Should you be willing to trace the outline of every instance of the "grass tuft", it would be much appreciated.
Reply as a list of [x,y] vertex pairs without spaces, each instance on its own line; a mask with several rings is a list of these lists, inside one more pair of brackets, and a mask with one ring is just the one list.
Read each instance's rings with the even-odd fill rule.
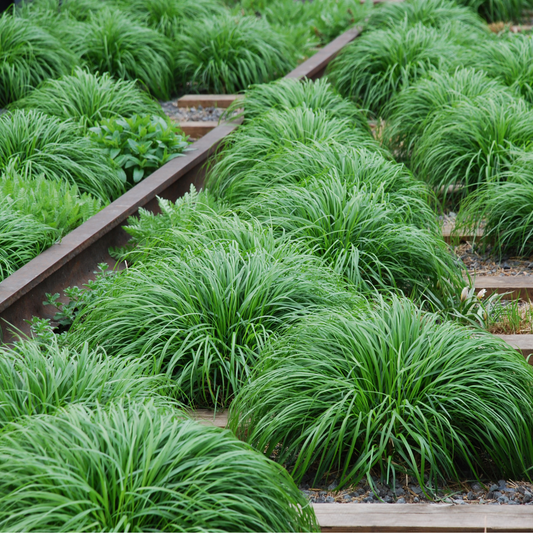
[[229,137],[225,143],[221,159],[210,169],[205,186],[217,197],[223,197],[228,186],[240,180],[245,175],[252,171],[259,164],[283,151],[294,151],[296,147],[335,143],[344,144],[349,147],[365,148],[377,152],[381,151],[379,145],[367,132],[355,127],[352,121],[348,119],[333,118],[326,110],[312,110],[305,107],[300,107],[284,111],[274,110],[247,123]]
[[471,61],[475,67],[483,70],[489,75],[511,88],[517,95],[526,99],[529,103],[533,103],[533,43],[530,35],[511,34],[508,38],[500,38],[496,40],[486,40],[479,45]]
[[63,181],[78,186],[81,193],[88,193],[104,202],[119,197],[124,191],[124,184],[107,161],[101,149],[82,134],[78,125],[71,121],[64,121],[34,110],[17,110],[0,116],[0,171],[10,169],[28,176],[44,175],[47,179]]
[[378,289],[388,291],[395,289],[417,299],[429,299],[434,305],[443,308],[451,294],[459,294],[464,285],[459,267],[451,256],[441,236],[406,223],[400,204],[389,204],[387,197],[379,187],[373,192],[348,184],[333,174],[319,178],[311,179],[300,185],[277,186],[267,190],[256,198],[255,202],[249,206],[250,212],[260,220],[273,225],[280,233],[305,242],[311,252],[323,258],[336,270],[357,287],[364,290]]
[[251,120],[267,113],[272,110],[287,111],[296,108],[306,108],[316,111],[324,110],[332,117],[344,120],[348,119],[363,130],[370,131],[365,115],[351,102],[338,95],[329,82],[323,78],[315,81],[309,80],[300,80],[283,78],[270,83],[252,86],[244,94],[244,99],[237,99],[228,110],[228,114],[243,107],[246,120]]
[[13,102],[23,97],[45,80],[66,74],[77,62],[75,56],[68,51],[58,40],[46,31],[30,21],[18,18],[9,13],[4,13],[0,18],[0,108],[4,107]]
[[417,175],[425,180],[446,198],[449,186],[460,186],[459,196],[463,196],[484,183],[499,176],[502,172],[507,171],[515,158],[517,150],[529,146],[533,137],[533,112],[526,102],[518,99],[512,102],[507,99],[493,99],[491,94],[459,102],[453,107],[443,108],[435,113],[431,122],[423,133],[413,152],[412,165]]
[[452,21],[458,22],[479,29],[486,28],[484,21],[469,8],[458,4],[453,0],[407,0],[400,3],[386,3],[371,11],[366,27],[370,29],[395,28],[404,24],[413,25],[419,23],[438,28]]
[[485,249],[490,246],[492,253],[501,257],[505,254],[516,254],[522,256],[530,256],[533,252],[533,155],[528,151],[519,154],[509,170],[502,175],[507,181],[490,182],[469,196],[462,204],[456,224],[457,230],[468,229],[482,230],[482,236],[477,239]]
[[519,21],[521,18],[524,10],[529,9],[533,7],[533,2],[530,0],[458,0],[458,3],[469,6],[476,10],[487,20],[492,22],[505,21]]
[[0,281],[12,274],[35,257],[42,251],[51,245],[57,239],[58,235],[52,228],[44,224],[31,215],[22,215],[6,202],[2,202],[0,206]]
[[82,406],[73,406],[57,415],[32,418],[31,423],[14,425],[0,437],[0,498],[3,503],[0,513],[0,528],[11,531],[162,531],[167,530],[204,532],[243,531],[271,532],[284,531],[319,531],[312,509],[284,469],[242,443],[229,433],[184,419],[183,413],[174,409],[158,407],[149,403],[118,403],[105,410],[101,408],[90,410]]
[[434,69],[448,70],[456,65],[464,53],[463,49],[451,39],[442,30],[417,24],[413,26],[403,24],[397,27],[374,31],[364,34],[342,50],[338,57],[331,62],[328,70],[331,82],[343,96],[352,98],[357,104],[377,115],[381,114],[384,107],[394,95]]
[[8,424],[23,417],[44,414],[53,414],[59,409],[73,403],[79,403],[88,407],[107,403],[125,397],[134,397],[139,398],[157,395],[157,388],[161,389],[162,380],[144,375],[147,365],[136,359],[132,360],[113,358],[109,358],[100,350],[91,350],[85,345],[78,351],[59,346],[56,336],[45,344],[34,341],[19,341],[13,349],[5,347],[0,348],[0,430]]
[[508,104],[512,104],[513,96],[500,82],[491,79],[483,72],[470,68],[459,68],[454,73],[439,72],[435,71],[398,93],[387,106],[386,114],[388,118],[385,129],[384,136],[387,145],[393,150],[397,158],[407,159],[416,143],[426,127],[433,119],[434,113],[445,108],[453,107],[462,101],[467,101],[480,96],[502,101]]
[[89,21],[80,27],[78,35],[74,36],[72,46],[75,51],[93,72],[108,72],[113,77],[133,81],[137,80],[142,84],[157,98],[168,100],[173,89],[172,77],[173,59],[171,42],[162,34],[137,22],[126,14],[116,9],[104,9],[94,14]]
[[76,69],[72,74],[56,80],[49,80],[31,93],[25,98],[15,103],[11,108],[35,109],[44,113],[64,119],[72,119],[80,123],[85,127],[90,127],[107,118],[128,117],[139,114],[163,115],[161,107],[147,94],[138,87],[134,81],[114,80],[107,72],[102,75],[89,73],[81,69]]
[[177,250],[176,237],[171,234],[169,246],[175,250],[165,253],[161,243],[146,261],[137,261],[134,267],[116,278],[112,288],[88,308],[74,326],[75,342],[87,340],[91,346],[101,346],[112,356],[135,356],[152,360],[156,372],[162,371],[174,380],[173,396],[197,406],[225,406],[247,378],[258,357],[259,349],[271,335],[285,328],[298,318],[323,305],[333,304],[346,298],[338,292],[337,279],[319,266],[319,262],[311,256],[293,253],[274,254],[260,247],[247,252],[236,242],[215,242],[204,244],[189,234],[185,234],[186,245]]
[[235,93],[246,88],[250,85],[264,83],[283,75],[295,66],[296,53],[287,37],[279,33],[264,20],[253,17],[234,17],[227,15],[214,18],[207,18],[189,23],[177,38],[176,45],[176,76],[183,89],[189,92],[211,92],[215,94]]
[[269,456],[276,449],[276,461],[287,465],[297,484],[307,472],[316,483],[329,474],[339,480],[339,488],[357,482],[365,476],[372,485],[371,473],[380,473],[383,481],[391,484],[407,475],[415,477],[423,488],[454,480],[498,476],[505,479],[530,479],[533,460],[532,369],[520,354],[496,337],[480,332],[475,334],[469,329],[422,312],[409,300],[394,299],[391,303],[378,305],[375,310],[357,315],[331,312],[308,318],[264,351],[265,361],[232,404],[230,424],[240,437]]

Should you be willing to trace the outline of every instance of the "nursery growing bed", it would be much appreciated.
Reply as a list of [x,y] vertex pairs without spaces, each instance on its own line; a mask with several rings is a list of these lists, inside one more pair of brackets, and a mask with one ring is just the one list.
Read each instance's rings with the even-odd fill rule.
[[[191,146],[191,151],[180,157],[169,162],[62,239],[60,243],[54,245],[15,272],[0,283],[0,341],[7,342],[13,339],[8,326],[29,334],[29,325],[26,321],[35,316],[50,318],[54,313],[43,305],[47,293],[62,293],[68,286],[81,286],[93,278],[99,263],[116,264],[108,252],[108,248],[125,245],[129,237],[121,226],[130,216],[135,215],[140,207],[156,212],[158,211],[156,195],[171,200],[175,200],[189,190],[191,184],[201,188],[204,178],[204,165],[209,156],[215,151],[220,142],[240,124],[241,120],[220,124]],[[325,68],[344,46],[360,35],[361,29],[356,27],[346,31],[292,71],[286,77],[315,79],[323,75]]]

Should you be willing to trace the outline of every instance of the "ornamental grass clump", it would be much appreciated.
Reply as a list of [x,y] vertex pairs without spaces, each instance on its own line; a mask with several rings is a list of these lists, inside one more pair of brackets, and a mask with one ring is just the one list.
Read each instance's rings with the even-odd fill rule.
[[37,22],[41,21],[49,17],[54,17],[61,22],[72,20],[86,22],[95,13],[101,10],[107,5],[116,4],[116,0],[23,0],[16,6],[16,11],[17,15],[25,18],[32,18]]
[[455,106],[443,108],[435,113],[431,122],[425,130],[413,151],[411,165],[417,176],[426,181],[446,198],[449,187],[455,187],[457,194],[463,196],[490,180],[499,178],[500,174],[508,170],[520,149],[529,146],[533,137],[533,111],[525,101],[518,99],[512,102],[493,99],[488,95],[468,100],[457,102]]
[[4,13],[0,18],[0,109],[24,96],[46,79],[58,77],[69,72],[78,60],[58,40],[45,30],[28,20],[20,19],[9,13]]
[[176,38],[176,78],[186,92],[200,92],[207,91],[216,94],[235,93],[247,88],[250,84],[260,84],[282,76],[296,65],[296,52],[290,42],[289,38],[277,32],[264,20],[248,16],[238,17],[226,16],[206,18],[187,24]]
[[144,357],[153,362],[155,372],[166,373],[174,382],[172,394],[179,400],[186,400],[193,406],[225,406],[244,382],[258,359],[260,349],[271,335],[285,328],[300,317],[322,306],[339,304],[348,299],[336,277],[323,268],[314,256],[295,253],[289,246],[281,257],[261,248],[245,251],[235,242],[213,242],[202,246],[201,242],[193,240],[189,244],[167,254],[160,245],[145,262],[137,261],[134,266],[115,278],[113,285],[96,301],[83,310],[73,328],[74,342],[88,341],[91,346],[101,346],[113,357]]
[[22,215],[7,202],[1,202],[0,207],[0,281],[12,274],[35,257],[42,251],[50,246],[58,237],[58,233],[52,228],[41,222],[32,215]]
[[279,233],[303,241],[311,252],[323,258],[331,267],[361,290],[397,290],[420,301],[426,300],[442,309],[453,294],[459,294],[464,285],[459,264],[453,259],[442,238],[434,232],[419,228],[406,222],[400,206],[388,204],[387,197],[379,188],[372,192],[362,187],[350,185],[333,174],[319,178],[313,178],[300,185],[277,186],[267,190],[254,201],[248,208],[252,214],[265,223],[273,226]]
[[501,256],[505,254],[510,255],[529,256],[533,251],[533,154],[529,152],[523,152],[517,156],[509,171],[502,176],[506,181],[489,182],[486,186],[480,188],[462,202],[456,225],[458,233],[463,229],[474,230],[480,230],[481,236],[475,240],[485,248],[490,247],[493,254]]
[[86,406],[104,405],[111,401],[127,397],[153,397],[159,390],[164,393],[162,379],[146,375],[147,364],[138,359],[109,358],[101,349],[91,350],[85,345],[78,350],[60,346],[56,337],[52,336],[46,343],[24,340],[19,341],[13,348],[0,347],[0,430],[10,422],[29,416],[54,413],[59,409],[73,403],[82,404]]
[[507,38],[503,37],[496,40],[489,40],[481,42],[471,60],[474,67],[484,70],[489,75],[511,88],[517,95],[525,98],[528,102],[533,103],[533,43],[530,35],[512,34]]
[[194,20],[220,16],[224,14],[226,10],[223,4],[216,0],[118,0],[120,7],[134,16],[144,24],[158,31],[173,40],[177,38],[179,34],[190,21]]
[[363,130],[370,131],[364,113],[351,102],[338,95],[329,82],[324,77],[315,81],[283,78],[267,84],[255,85],[246,90],[243,99],[237,99],[228,110],[228,114],[244,107],[244,116],[247,121],[265,114],[272,110],[285,111],[296,108],[306,108],[316,111],[324,110],[332,117],[343,119],[351,119],[352,122]]
[[11,108],[35,109],[44,113],[64,119],[72,119],[86,127],[95,126],[99,122],[105,119],[120,117],[129,117],[140,114],[163,115],[162,107],[145,92],[141,90],[135,81],[114,80],[107,72],[101,75],[97,73],[93,74],[78,68],[71,74],[55,80],[49,80],[25,97],[14,104]]
[[229,424],[239,437],[270,456],[275,449],[275,460],[286,465],[297,483],[308,473],[315,484],[325,477],[338,479],[339,489],[365,478],[373,485],[371,473],[392,486],[407,475],[415,479],[428,492],[439,483],[474,478],[530,479],[533,462],[533,370],[520,354],[500,339],[447,321],[438,316],[424,313],[408,299],[394,299],[389,303],[381,303],[373,310],[358,314],[328,312],[307,318],[263,350],[263,362],[232,404]]
[[433,71],[425,78],[421,79],[398,93],[387,106],[386,114],[388,118],[384,134],[385,143],[393,150],[397,158],[407,159],[416,143],[426,127],[433,119],[435,112],[445,108],[454,107],[458,102],[465,101],[481,96],[503,102],[509,105],[513,103],[514,95],[501,83],[488,77],[484,72],[471,68],[459,68],[452,73]]
[[114,77],[132,81],[136,80],[156,97],[160,99],[168,100],[173,89],[172,71],[174,63],[171,41],[160,33],[137,22],[122,11],[110,8],[99,11],[92,16],[88,22],[80,26],[79,30],[72,40],[72,48],[92,72],[108,73]]
[[73,406],[56,414],[37,417],[10,426],[0,437],[0,498],[3,503],[0,513],[0,528],[7,531],[195,531],[200,532],[249,531],[266,532],[289,531],[319,531],[312,508],[283,468],[236,439],[231,433],[207,427],[186,418],[182,411],[150,403],[124,402],[105,408],[89,409],[81,405]]
[[413,25],[419,23],[438,28],[452,21],[458,22],[481,30],[486,27],[483,20],[471,9],[457,4],[454,0],[407,0],[399,3],[386,3],[371,11],[366,27],[370,29],[395,28],[403,24]]
[[342,50],[338,57],[331,62],[328,70],[330,79],[341,95],[351,98],[364,109],[368,109],[378,116],[382,113],[384,107],[395,94],[432,70],[448,70],[456,66],[464,54],[464,49],[447,36],[447,32],[418,24],[411,26],[402,23],[400,26],[366,33]]
[[107,160],[103,151],[94,143],[83,135],[79,125],[70,120],[64,121],[56,117],[50,116],[35,110],[17,110],[0,115],[0,172],[10,169],[25,175],[34,176],[44,175],[47,179],[67,182],[77,186],[82,193],[87,193],[105,202],[118,197],[125,191],[125,185]]
[[352,120],[332,117],[326,110],[313,110],[306,107],[299,107],[285,111],[274,110],[249,122],[240,128],[225,141],[224,148],[220,158],[210,169],[205,186],[216,196],[223,197],[225,188],[231,183],[241,179],[242,175],[249,173],[258,164],[268,159],[281,151],[295,151],[295,146],[336,143],[352,147],[365,148],[378,152],[384,152],[368,132],[355,127]]
[[100,200],[85,193],[81,193],[76,185],[72,185],[67,182],[46,179],[43,175],[32,177],[27,171],[25,176],[9,169],[0,177],[0,202],[5,202],[22,215],[31,215],[41,222],[57,230],[58,238],[63,236],[90,218],[103,208],[103,204]]
[[489,21],[497,22],[500,21],[519,21],[521,18],[524,10],[532,8],[533,4],[532,0],[457,0],[459,4],[464,4],[478,11],[480,15]]
[[234,206],[245,210],[248,204],[268,189],[280,185],[304,184],[312,177],[318,177],[332,174],[349,185],[365,188],[368,192],[380,190],[387,195],[387,201],[392,206],[398,206],[404,220],[423,228],[432,228],[436,229],[434,212],[431,206],[434,198],[427,184],[415,178],[404,165],[396,163],[369,149],[352,147],[337,142],[308,144],[294,143],[287,149],[282,148],[263,161],[258,162],[250,172],[228,174],[228,180],[222,184],[219,194],[223,200]]

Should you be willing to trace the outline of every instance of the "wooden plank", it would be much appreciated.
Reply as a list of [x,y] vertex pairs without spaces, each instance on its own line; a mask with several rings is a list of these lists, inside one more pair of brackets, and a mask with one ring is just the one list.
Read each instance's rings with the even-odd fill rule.
[[514,335],[496,335],[500,338],[512,346],[512,347],[521,352],[524,357],[528,358],[529,363],[533,366],[533,357],[529,357],[533,352],[533,334],[516,334]]
[[180,129],[187,135],[193,139],[199,139],[203,137],[213,130],[218,126],[218,122],[214,121],[203,121],[195,122],[192,121],[188,122],[180,122],[179,125]]
[[[477,237],[482,236],[483,232],[478,229],[475,233],[472,231],[464,233],[464,232],[458,235],[454,235],[453,241],[456,242],[471,242]],[[450,243],[452,242],[452,234],[454,230],[454,224],[449,222],[442,225],[442,234],[445,242]]]
[[513,533],[533,531],[533,506],[482,505],[478,504],[453,505],[447,504],[357,504],[313,504],[318,521],[323,532],[393,532],[397,533],[410,532],[438,533],[457,532],[467,533],[474,532],[490,532]]
[[212,410],[202,409],[198,409],[191,412],[191,416],[196,420],[207,426],[212,426],[222,428],[226,428],[228,421],[228,417],[229,413],[227,410],[217,411],[216,413]]
[[197,107],[200,105],[205,108],[210,107],[222,108],[227,109],[236,99],[241,97],[239,95],[229,94],[224,95],[185,95],[177,100],[178,108],[186,108]]
[[284,77],[299,79],[305,78],[312,79],[317,79],[323,75],[328,64],[337,56],[341,49],[360,35],[362,31],[361,27],[357,26],[348,30],[321,49],[291,72]]
[[490,294],[496,293],[501,294],[510,293],[503,297],[509,299],[515,299],[520,298],[526,300],[533,300],[533,277],[527,277],[523,275],[515,276],[477,276],[474,284],[476,291],[484,289]]

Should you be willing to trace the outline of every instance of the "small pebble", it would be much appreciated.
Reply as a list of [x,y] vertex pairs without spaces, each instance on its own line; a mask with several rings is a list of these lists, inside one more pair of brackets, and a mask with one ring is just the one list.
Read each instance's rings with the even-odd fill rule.
[[414,497],[413,500],[414,503],[417,503],[421,500],[417,497]]
[[396,502],[398,504],[405,504],[406,502],[407,501],[403,498],[399,498]]
[[338,481],[336,480],[335,479],[328,487],[328,491],[332,491],[336,489],[338,485]]
[[333,496],[329,496],[326,498],[326,502],[329,503],[333,503],[335,502],[335,498],[331,497]]
[[472,491],[477,492],[481,491],[482,489],[481,485],[478,483],[473,483],[471,486]]
[[475,494],[471,491],[467,493],[467,499],[470,501],[476,500],[477,499]]
[[498,486],[501,488],[506,488],[507,484],[505,480],[499,480],[498,482]]
[[504,495],[501,496],[497,498],[498,502],[502,504],[506,504],[510,501],[508,497]]

